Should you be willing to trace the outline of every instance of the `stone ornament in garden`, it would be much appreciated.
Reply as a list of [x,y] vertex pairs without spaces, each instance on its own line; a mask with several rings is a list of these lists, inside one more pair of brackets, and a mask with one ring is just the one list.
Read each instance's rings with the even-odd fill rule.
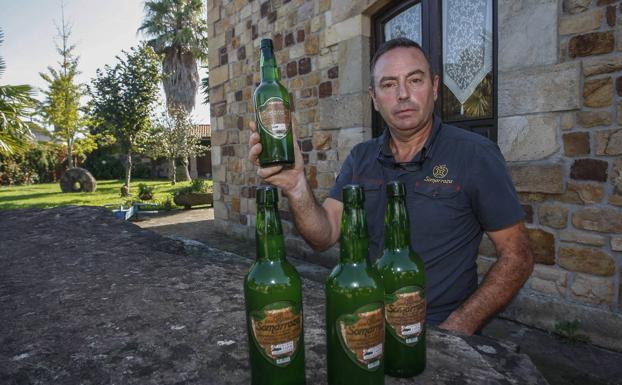
[[94,192],[96,189],[96,180],[90,172],[83,168],[76,168],[69,168],[60,178],[60,185],[62,192]]

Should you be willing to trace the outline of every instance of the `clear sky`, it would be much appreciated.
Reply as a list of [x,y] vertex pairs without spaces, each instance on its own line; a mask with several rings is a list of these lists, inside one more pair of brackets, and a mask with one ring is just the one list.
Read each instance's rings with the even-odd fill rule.
[[[4,33],[4,41],[0,47],[0,55],[8,66],[0,80],[0,84],[29,84],[38,88],[45,88],[47,83],[39,76],[39,72],[46,72],[49,65],[56,67],[60,56],[56,53],[55,43],[58,39],[56,25],[61,26],[61,0],[0,0],[0,27]],[[115,56],[120,55],[122,50],[128,50],[146,37],[136,32],[143,19],[143,0],[64,0],[65,8],[65,19],[71,27],[72,36],[69,41],[76,45],[74,52],[80,57],[78,69],[81,73],[78,78],[79,82],[87,83],[95,76],[96,70],[107,64],[113,65],[116,61]],[[209,123],[209,106],[201,104],[202,96],[199,92],[197,96],[197,104],[193,112],[195,123]]]

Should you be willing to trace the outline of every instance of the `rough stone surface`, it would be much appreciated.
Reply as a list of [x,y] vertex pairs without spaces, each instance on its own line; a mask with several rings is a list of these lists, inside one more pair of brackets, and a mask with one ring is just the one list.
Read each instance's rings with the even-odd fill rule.
[[596,32],[575,36],[570,39],[568,49],[570,58],[582,57],[608,53],[613,51],[614,47],[614,38],[613,31],[609,31],[607,32]]
[[615,262],[609,255],[602,251],[597,249],[573,247],[560,247],[559,252],[559,265],[569,270],[604,276],[612,276],[615,272]]
[[609,304],[613,301],[614,287],[612,280],[608,278],[596,277],[583,274],[577,274],[574,279],[571,288],[574,297],[584,302],[596,304]]
[[562,193],[564,192],[564,173],[562,164],[550,164],[546,165],[511,165],[509,168],[510,174],[517,191],[522,192]]
[[[0,252],[0,322],[4,326],[0,331],[0,378],[3,383],[39,383],[72,384],[78,383],[179,384],[180,378],[187,384],[248,384],[250,379],[242,286],[243,277],[252,260],[190,241],[182,243],[114,219],[106,210],[94,208],[62,208],[64,209],[14,211],[0,218],[3,248]],[[490,383],[506,384],[526,383],[543,385],[547,383],[527,357],[516,352],[516,348],[482,336],[464,338],[430,328],[428,335],[428,368],[415,382],[423,384]],[[323,283],[303,279],[307,383],[314,384],[326,382]],[[67,252],[64,231],[61,225],[50,227],[52,222],[75,228],[71,254]],[[386,384],[413,384],[412,380],[386,377]]]
[[593,58],[589,59],[585,59],[583,63],[583,73],[586,77],[608,73],[615,72],[622,70],[622,58],[615,56],[617,57]]
[[479,247],[479,254],[482,255],[492,257],[496,257],[496,249],[493,243],[486,233],[482,236],[482,240]]
[[611,240],[611,249],[614,251],[622,251],[622,237],[612,237]]
[[603,111],[579,111],[576,116],[577,122],[581,127],[588,128],[599,126],[607,126],[611,125],[612,121],[612,117],[611,112]]
[[572,156],[585,155],[589,154],[590,150],[590,146],[589,133],[585,132],[574,132],[574,133],[563,134],[564,152],[566,156]]
[[583,12],[577,15],[567,16],[560,17],[559,30],[559,34],[564,35],[588,32],[599,28],[605,15],[605,8],[598,8],[585,12]]
[[533,290],[546,294],[556,296],[563,296],[567,289],[568,273],[565,271],[556,267],[540,265],[536,265],[532,274],[528,282],[528,287]]
[[608,163],[605,161],[594,159],[578,159],[573,162],[571,169],[571,173],[570,175],[572,179],[581,180],[590,180],[604,182],[607,180],[607,175]]
[[[498,7],[499,43],[499,72],[522,68],[552,64],[557,61],[557,53],[556,49],[558,36],[558,8],[556,0],[501,0]],[[524,28],[527,24],[531,28]]]
[[572,216],[572,222],[575,227],[581,229],[609,233],[622,233],[622,214],[617,210],[602,208],[597,208],[587,208],[576,211]]
[[561,229],[566,227],[568,219],[568,214],[569,210],[565,207],[557,204],[549,203],[551,204],[544,204],[539,207],[538,212],[540,224],[551,227]]
[[371,127],[371,107],[366,94],[352,94],[346,95],[334,96],[330,98],[324,98],[320,100],[320,129],[331,129],[353,127]]
[[573,231],[573,230],[560,231],[560,240],[565,242],[569,242],[589,245],[598,246],[603,246],[605,243],[605,238],[602,236]]
[[610,130],[606,131],[602,131],[597,133],[596,144],[596,155],[618,155],[622,154],[622,130]]
[[604,188],[602,184],[583,183],[571,182],[568,185],[568,190],[571,191],[576,192],[583,203],[590,204],[598,203],[603,200],[604,192]]
[[572,14],[577,14],[586,11],[589,7],[592,1],[593,0],[564,0],[562,5],[564,12]]
[[75,167],[65,171],[61,177],[60,182],[60,187],[62,192],[95,192],[97,185],[96,180],[90,172],[83,168]]
[[580,62],[569,62],[560,64],[517,71],[499,73],[499,92],[498,101],[499,117],[510,116],[533,113],[571,110],[579,108],[581,104],[580,85]]
[[498,122],[498,144],[504,156],[507,161],[518,161],[537,160],[542,159],[556,152],[559,148],[559,144],[557,140],[558,123],[556,117],[552,115],[530,115],[526,116],[517,116],[504,118],[500,118]]
[[547,265],[553,265],[555,262],[555,239],[554,235],[544,230],[528,228],[528,233],[531,241],[531,245],[535,260],[536,263]]
[[606,79],[586,80],[584,84],[583,94],[585,106],[594,108],[610,106],[612,102],[613,87],[612,78],[604,78]]
[[614,193],[618,194],[622,194],[622,158],[618,158],[614,161],[613,166],[613,168],[611,178],[611,184],[613,185],[614,189]]

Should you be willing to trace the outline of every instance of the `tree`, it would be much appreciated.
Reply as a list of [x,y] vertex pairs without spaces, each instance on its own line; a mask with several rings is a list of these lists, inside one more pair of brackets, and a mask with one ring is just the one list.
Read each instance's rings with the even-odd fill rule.
[[48,65],[48,73],[40,73],[41,77],[48,83],[48,90],[44,91],[45,97],[42,110],[46,120],[54,127],[55,136],[67,144],[68,168],[74,167],[73,151],[74,143],[80,134],[84,135],[88,132],[83,126],[80,115],[80,98],[84,93],[82,85],[77,83],[76,77],[79,73],[77,69],[79,58],[72,53],[76,46],[68,43],[71,33],[70,27],[65,22],[63,5],[61,5],[62,25],[57,28],[60,42],[56,44],[57,51],[61,58],[58,70]]
[[[34,138],[33,130],[39,129],[39,126],[31,119],[39,103],[33,97],[33,88],[28,85],[0,85],[0,155],[9,156],[17,152],[24,151],[28,145]],[[0,56],[0,78],[6,67],[4,61]],[[4,41],[2,30],[0,30],[0,44]]]
[[150,127],[150,117],[158,100],[159,92],[159,84],[161,80],[160,59],[153,49],[143,43],[137,47],[131,48],[130,52],[123,51],[124,58],[117,56],[118,63],[112,67],[105,65],[104,70],[98,69],[96,77],[89,88],[92,99],[92,113],[94,121],[100,131],[108,132],[114,137],[126,154],[126,175],[123,193],[129,195],[132,164],[132,155],[137,149]]
[[166,97],[167,106],[181,106],[189,112],[193,110],[200,81],[197,66],[197,60],[206,61],[208,48],[207,33],[208,28],[203,0],[152,0],[145,3],[146,16],[139,30],[144,32],[147,36],[152,38],[149,43],[157,53],[163,54],[162,60],[164,77],[163,84]]
[[180,158],[185,159],[192,156],[198,156],[203,154],[209,149],[201,145],[199,138],[193,135],[194,124],[189,114],[184,108],[174,107],[163,113],[163,114],[154,124],[148,140],[145,144],[144,149],[145,154],[153,158],[166,158],[169,162],[169,176],[172,184],[176,184],[176,159]]

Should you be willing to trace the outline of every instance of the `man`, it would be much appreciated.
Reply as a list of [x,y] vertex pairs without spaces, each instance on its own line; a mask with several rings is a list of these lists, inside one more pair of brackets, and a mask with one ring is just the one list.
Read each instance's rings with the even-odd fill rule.
[[[486,138],[440,122],[433,114],[440,78],[432,73],[430,64],[419,44],[400,37],[385,43],[376,53],[372,60],[369,93],[375,109],[381,114],[388,127],[381,136],[355,146],[345,161],[329,196],[322,205],[318,204],[306,179],[301,153],[297,145],[295,166],[289,170],[278,166],[258,169],[258,175],[266,181],[280,188],[287,197],[296,227],[305,240],[316,250],[324,250],[338,242],[342,209],[341,188],[350,182],[362,185],[365,191],[370,240],[370,256],[377,257],[383,249],[383,217],[387,199],[382,187],[390,180],[399,180],[405,184],[411,224],[411,245],[424,260],[427,276],[428,322],[449,330],[469,335],[481,329],[487,320],[507,305],[533,270],[533,259],[526,230],[522,221],[524,215],[498,146]],[[498,258],[478,289],[476,260],[478,247],[485,230],[496,247]],[[249,159],[256,164],[261,148],[258,133],[251,134]]]

